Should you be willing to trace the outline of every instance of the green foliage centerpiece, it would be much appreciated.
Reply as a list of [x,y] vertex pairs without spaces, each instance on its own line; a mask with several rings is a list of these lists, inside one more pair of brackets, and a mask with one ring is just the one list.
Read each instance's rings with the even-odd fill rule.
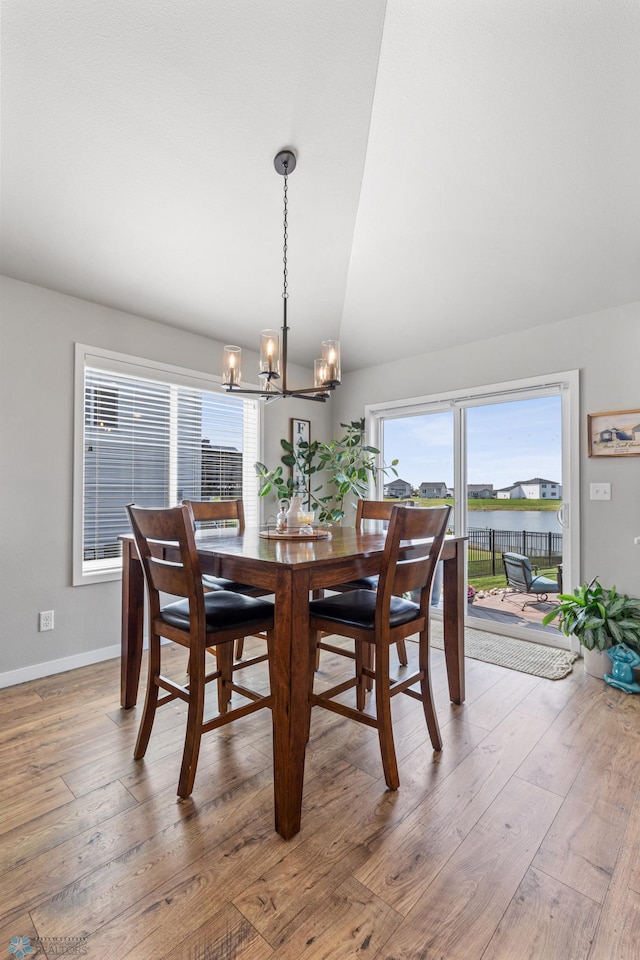
[[[375,481],[380,474],[397,473],[395,460],[388,466],[379,466],[376,459],[380,452],[377,448],[364,444],[364,419],[339,424],[345,431],[344,435],[327,443],[319,441],[300,441],[294,446],[289,440],[281,439],[280,443],[284,451],[280,465],[272,469],[259,462],[254,465],[260,481],[259,496],[264,497],[273,492],[281,499],[289,499],[297,493],[307,499],[310,509],[317,511],[318,522],[339,523],[344,517],[349,498],[362,499],[366,497],[371,480]],[[294,479],[295,475],[304,477],[306,490],[296,490]],[[291,476],[284,476],[284,467],[292,470]]]

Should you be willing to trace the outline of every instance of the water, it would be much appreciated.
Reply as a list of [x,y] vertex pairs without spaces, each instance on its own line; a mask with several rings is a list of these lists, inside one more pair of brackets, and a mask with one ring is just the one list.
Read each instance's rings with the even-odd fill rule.
[[535,532],[545,532],[560,533],[562,530],[555,511],[541,511],[537,510],[527,511],[495,510],[479,511],[469,510],[467,523],[470,528],[487,528],[499,530],[507,530]]

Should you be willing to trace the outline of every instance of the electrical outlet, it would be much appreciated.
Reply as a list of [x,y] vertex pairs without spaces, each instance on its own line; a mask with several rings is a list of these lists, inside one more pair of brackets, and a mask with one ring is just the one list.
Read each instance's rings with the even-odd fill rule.
[[54,613],[53,609],[48,611],[43,611],[39,613],[39,632],[54,630]]

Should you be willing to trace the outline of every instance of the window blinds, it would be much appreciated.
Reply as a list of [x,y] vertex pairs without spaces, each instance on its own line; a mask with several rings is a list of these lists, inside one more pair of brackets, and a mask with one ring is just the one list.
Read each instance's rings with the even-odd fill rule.
[[184,384],[184,378],[153,379],[86,363],[84,373],[84,411],[82,561],[83,574],[120,565],[121,549],[120,534],[130,532],[125,505],[134,502],[142,506],[170,507],[186,499],[243,499],[247,525],[258,524],[258,483],[253,465],[259,458],[257,401],[231,397]]

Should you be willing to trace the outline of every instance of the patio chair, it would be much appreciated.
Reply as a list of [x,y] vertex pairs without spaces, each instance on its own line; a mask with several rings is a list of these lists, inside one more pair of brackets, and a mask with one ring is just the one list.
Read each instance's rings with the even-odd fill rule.
[[[529,595],[533,595],[535,599],[525,601],[522,606],[522,611],[527,606],[540,601],[547,602],[549,593],[558,593],[562,589],[558,580],[552,580],[544,576],[537,576],[538,566],[532,566],[528,557],[516,553],[506,552],[502,556],[507,585],[517,592]],[[506,593],[502,595],[502,602],[507,595]]]

